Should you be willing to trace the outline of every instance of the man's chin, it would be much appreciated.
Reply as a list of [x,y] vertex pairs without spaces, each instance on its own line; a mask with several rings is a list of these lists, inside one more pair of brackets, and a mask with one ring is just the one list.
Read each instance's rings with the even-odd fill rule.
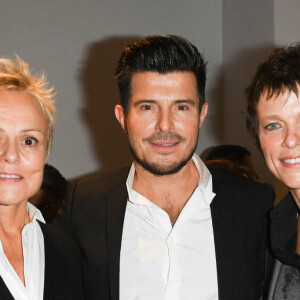
[[158,176],[165,176],[175,174],[181,170],[187,163],[190,159],[179,162],[175,162],[167,164],[165,163],[151,163],[144,160],[135,161],[146,170],[152,174]]
[[158,176],[165,176],[174,174],[178,172],[191,160],[195,150],[196,146],[192,150],[194,151],[187,152],[187,156],[184,157],[180,160],[174,160],[175,156],[173,159],[170,156],[166,157],[162,157],[160,156],[157,161],[150,161],[146,159],[141,159],[137,153],[131,145],[130,144],[130,148],[134,161],[144,169],[151,173],[152,174]]

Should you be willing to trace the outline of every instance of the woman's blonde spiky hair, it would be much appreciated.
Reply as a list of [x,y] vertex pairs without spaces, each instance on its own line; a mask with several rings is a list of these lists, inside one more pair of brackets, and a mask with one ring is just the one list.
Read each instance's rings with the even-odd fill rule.
[[53,97],[55,96],[54,87],[48,88],[48,84],[46,80],[46,76],[44,73],[40,75],[31,75],[28,64],[23,60],[20,57],[16,56],[16,60],[14,61],[8,58],[0,58],[0,89],[15,91],[23,91],[28,93],[34,97],[39,103],[47,119],[48,125],[47,147],[46,148],[47,154],[49,154],[53,138],[55,121],[55,114],[56,110]]

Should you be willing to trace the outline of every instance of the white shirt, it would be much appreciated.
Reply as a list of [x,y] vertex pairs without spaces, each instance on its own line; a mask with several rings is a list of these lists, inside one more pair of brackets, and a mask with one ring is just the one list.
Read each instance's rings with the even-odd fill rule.
[[182,210],[173,228],[168,214],[159,207],[132,189],[135,169],[133,164],[127,180],[128,200],[125,215],[122,240],[120,262],[120,300],[211,300],[218,300],[217,274],[213,231],[210,204],[215,195],[212,191],[212,181],[211,174],[198,156],[194,155],[193,160],[198,170],[200,177],[198,185],[194,192]]
[[39,300],[43,299],[44,283],[45,260],[44,241],[43,234],[37,220],[45,223],[44,219],[40,211],[30,203],[27,203],[27,208],[31,222],[25,225],[22,230],[22,242],[24,262],[24,266],[25,286],[11,265],[4,253],[1,241],[0,242],[0,275],[15,300]]

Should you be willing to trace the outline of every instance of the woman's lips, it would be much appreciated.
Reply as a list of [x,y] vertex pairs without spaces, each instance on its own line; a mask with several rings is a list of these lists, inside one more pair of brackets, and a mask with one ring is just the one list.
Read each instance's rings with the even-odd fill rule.
[[20,175],[15,173],[9,173],[4,172],[0,173],[0,181],[11,182],[17,182],[23,179],[24,178]]
[[284,165],[293,167],[294,166],[299,166],[300,164],[300,157],[283,157],[285,158],[281,158],[280,160]]

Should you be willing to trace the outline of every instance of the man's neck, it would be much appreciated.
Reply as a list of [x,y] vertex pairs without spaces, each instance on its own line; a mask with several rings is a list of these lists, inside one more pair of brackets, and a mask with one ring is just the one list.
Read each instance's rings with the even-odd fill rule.
[[136,172],[134,178],[132,188],[140,194],[163,209],[169,214],[172,225],[174,224],[184,206],[198,185],[199,179],[199,173],[192,159],[181,169],[181,170],[174,174],[162,176],[158,176],[151,173],[138,164],[134,163]]

